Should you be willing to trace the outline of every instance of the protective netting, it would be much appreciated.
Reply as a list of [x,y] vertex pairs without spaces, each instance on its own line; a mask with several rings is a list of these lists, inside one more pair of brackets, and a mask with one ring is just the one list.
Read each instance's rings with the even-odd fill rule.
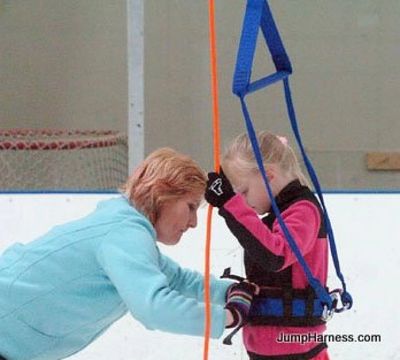
[[126,181],[128,171],[128,152],[127,139],[124,134],[114,131],[62,130],[36,129],[12,129],[10,130],[0,130],[0,191],[23,190],[115,190]]

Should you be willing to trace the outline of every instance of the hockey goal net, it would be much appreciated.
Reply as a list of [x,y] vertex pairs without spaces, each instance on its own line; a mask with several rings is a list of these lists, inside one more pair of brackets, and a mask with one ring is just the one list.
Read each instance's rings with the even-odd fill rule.
[[97,190],[116,190],[126,179],[128,171],[128,159],[127,140],[125,135],[116,131],[107,130],[107,131],[36,129],[10,129],[8,130],[0,130],[0,191],[39,190],[70,190],[74,191]]

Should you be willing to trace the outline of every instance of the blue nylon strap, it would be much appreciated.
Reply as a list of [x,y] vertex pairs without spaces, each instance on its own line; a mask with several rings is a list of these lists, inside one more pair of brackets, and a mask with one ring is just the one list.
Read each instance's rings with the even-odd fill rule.
[[[292,68],[271,13],[268,4],[263,0],[253,0],[247,2],[241,37],[237,57],[232,89],[233,93],[237,95],[250,93],[282,80],[291,74]],[[260,26],[272,58],[276,68],[277,72],[251,83],[251,73]]]
[[251,120],[244,97],[240,97],[241,104],[247,130],[252,146],[255,157],[266,187],[269,197],[271,200],[271,205],[277,220],[292,250],[303,269],[310,284],[316,293],[319,299],[330,307],[332,305],[332,301],[328,293],[317,279],[312,274],[299,249],[295,241],[286,226],[283,220],[280,212],[278,208],[271,189],[266,171],[263,162],[262,157],[254,127]]
[[[256,298],[252,303],[250,312],[250,316],[256,317],[259,316],[271,316],[280,317],[284,316],[284,303],[282,298],[272,298],[266,297],[264,298]],[[294,317],[307,316],[306,300],[302,298],[294,298],[292,301],[291,309]],[[313,302],[313,310],[311,316],[320,317],[322,316],[324,310],[320,302],[317,300]]]
[[282,71],[292,73],[292,69],[289,58],[286,52],[282,41],[272,15],[271,11],[267,2],[262,0],[263,5],[261,21],[260,26],[262,31],[274,63],[276,68],[278,72]]
[[[248,0],[242,30],[233,82],[233,91],[240,99],[246,126],[257,163],[263,178],[268,194],[271,199],[272,208],[290,246],[305,273],[310,284],[321,301],[331,307],[332,300],[328,292],[312,274],[297,245],[287,228],[282,218],[273,196],[263,162],[256,135],[245,100],[245,96],[250,93],[282,80],[284,84],[285,99],[287,106],[288,114],[295,137],[301,152],[307,169],[323,209],[325,226],[327,230],[331,252],[337,275],[343,285],[342,301],[351,307],[352,303],[351,295],[346,292],[346,285],[340,267],[332,228],[317,176],[303,146],[297,123],[289,85],[288,77],[292,72],[292,68],[269,7],[266,0]],[[251,73],[258,33],[260,26],[277,71],[261,79],[251,83]]]
[[286,102],[287,106],[288,114],[293,132],[305,163],[307,169],[313,184],[319,200],[323,209],[325,225],[328,235],[329,243],[332,256],[337,276],[341,280],[344,292],[346,291],[346,286],[344,278],[341,272],[333,231],[326,206],[324,200],[320,184],[315,171],[309,158],[304,148],[302,141],[300,132],[297,124],[295,112],[294,108],[288,79],[284,79],[284,89]]
[[245,95],[256,91],[273,84],[282,80],[286,78],[290,75],[290,73],[282,71],[280,71],[253,82],[248,85]]
[[257,40],[262,12],[262,6],[263,0],[255,0],[253,1],[248,1],[243,22],[241,37],[237,57],[236,65],[233,80],[232,92],[237,95],[246,92],[251,76],[251,72]]

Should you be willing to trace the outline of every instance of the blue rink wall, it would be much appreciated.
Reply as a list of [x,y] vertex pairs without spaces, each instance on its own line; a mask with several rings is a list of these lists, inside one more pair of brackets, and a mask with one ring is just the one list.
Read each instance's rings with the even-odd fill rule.
[[[332,360],[379,359],[400,359],[400,343],[398,337],[400,333],[399,289],[400,249],[400,193],[334,193],[324,195],[334,230],[342,269],[349,289],[354,299],[354,307],[348,312],[336,315],[328,324],[328,333],[337,337],[338,341],[328,343]],[[119,195],[113,194],[0,194],[0,252],[14,242],[29,242],[55,225],[81,217],[94,209],[98,201]],[[69,358],[75,360],[126,360],[130,359],[153,360],[193,360],[202,359],[203,339],[187,336],[182,336],[147,330],[128,315],[115,324],[99,339],[79,354]],[[203,271],[206,215],[206,205],[199,210],[198,227],[187,232],[176,247],[161,246],[161,250],[179,262],[183,266]],[[214,211],[211,266],[213,274],[220,275],[224,268],[230,266],[234,272],[242,274],[241,249],[227,230],[223,222]],[[235,336],[233,346],[224,346],[221,341],[211,340],[209,360],[247,359],[239,336]],[[358,336],[378,335],[381,342],[340,342],[344,335],[353,335],[357,341]],[[340,286],[331,263],[330,269],[329,286],[333,288]]]

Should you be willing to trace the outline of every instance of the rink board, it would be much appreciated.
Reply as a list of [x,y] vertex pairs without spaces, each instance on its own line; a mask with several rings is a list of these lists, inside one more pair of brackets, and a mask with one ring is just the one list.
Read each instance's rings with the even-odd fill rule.
[[[324,195],[334,230],[342,269],[354,300],[354,308],[347,313],[338,315],[328,323],[328,333],[339,336],[350,334],[355,336],[376,334],[381,337],[381,342],[329,342],[329,348],[333,359],[349,360],[360,359],[400,359],[400,347],[397,336],[400,332],[400,314],[396,297],[400,262],[399,238],[400,232],[400,193],[338,193]],[[27,242],[42,234],[54,225],[81,217],[94,209],[98,201],[116,196],[116,194],[0,194],[0,252],[14,242]],[[203,339],[194,337],[177,335],[147,330],[128,315],[112,326],[108,332],[78,355],[72,356],[72,360],[126,360],[130,359],[155,360],[202,359]],[[211,262],[212,272],[219,275],[225,267],[231,266],[236,273],[242,273],[241,249],[227,230],[223,221],[214,211],[212,235],[212,255]],[[206,206],[199,210],[199,227],[187,232],[176,247],[161,246],[161,250],[185,266],[203,271],[206,214]],[[239,335],[232,346],[226,346],[215,340],[211,341],[209,358],[217,360],[232,360],[247,359]],[[331,265],[329,285],[333,288],[339,285]]]

